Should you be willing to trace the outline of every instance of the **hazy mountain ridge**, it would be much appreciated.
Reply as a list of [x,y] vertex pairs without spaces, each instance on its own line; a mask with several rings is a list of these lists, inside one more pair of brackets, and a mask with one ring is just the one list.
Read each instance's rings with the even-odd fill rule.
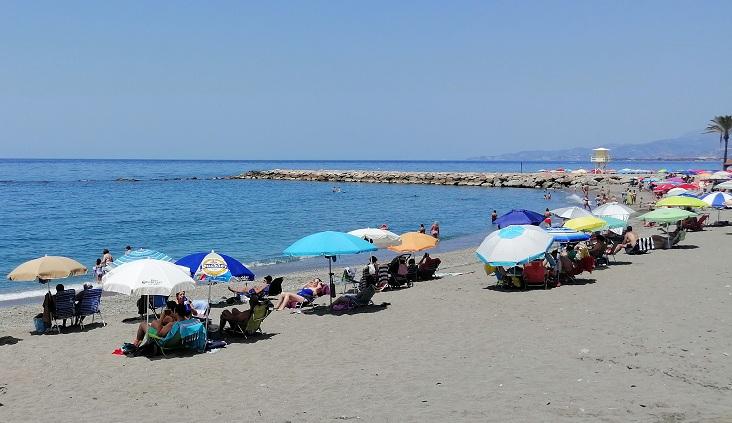
[[689,134],[675,138],[664,139],[638,144],[616,144],[596,145],[592,147],[577,147],[568,149],[550,150],[530,150],[494,155],[487,155],[469,158],[468,160],[529,160],[552,161],[577,161],[588,160],[591,156],[593,148],[603,147],[610,149],[611,159],[616,160],[624,159],[637,160],[671,160],[694,159],[717,159],[721,157],[721,152],[718,135],[712,134]]

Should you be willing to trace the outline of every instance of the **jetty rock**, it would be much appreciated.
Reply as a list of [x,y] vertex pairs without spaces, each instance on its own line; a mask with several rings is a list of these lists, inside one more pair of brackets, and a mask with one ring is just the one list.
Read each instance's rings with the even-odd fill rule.
[[576,188],[583,185],[596,186],[606,184],[625,184],[640,175],[598,174],[578,174],[558,172],[517,173],[497,172],[413,172],[391,171],[345,170],[270,169],[272,170],[253,170],[237,175],[224,178],[227,179],[254,180],[281,180],[312,181],[334,183],[352,182],[363,183],[450,185],[456,186],[499,187],[545,189],[555,189]]

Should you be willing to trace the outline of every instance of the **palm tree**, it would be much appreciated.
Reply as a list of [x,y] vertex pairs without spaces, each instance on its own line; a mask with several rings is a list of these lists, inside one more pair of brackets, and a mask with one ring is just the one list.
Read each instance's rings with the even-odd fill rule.
[[725,116],[717,116],[710,121],[704,132],[705,133],[719,133],[720,143],[720,147],[724,139],[724,144],[722,168],[724,169],[728,159],[727,151],[730,134],[732,130],[732,116],[727,115]]

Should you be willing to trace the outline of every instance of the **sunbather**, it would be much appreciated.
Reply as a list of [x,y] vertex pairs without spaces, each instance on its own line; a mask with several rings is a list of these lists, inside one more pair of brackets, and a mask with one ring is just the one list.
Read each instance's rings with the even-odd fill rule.
[[281,311],[291,303],[299,303],[310,302],[317,297],[321,296],[325,290],[326,285],[318,278],[315,278],[302,287],[302,288],[295,293],[289,292],[283,292],[279,294],[277,298],[278,302],[275,308],[276,311]]
[[623,238],[623,242],[618,244],[614,249],[613,254],[618,252],[624,248],[627,254],[631,254],[635,251],[638,241],[638,236],[633,232],[633,228],[630,226],[628,226],[625,233]]
[[431,258],[429,254],[425,253],[422,258],[419,262],[418,267],[420,279],[425,280],[430,279],[433,277],[436,270],[439,266],[442,261],[438,258]]
[[268,275],[264,277],[264,282],[255,286],[251,288],[246,288],[238,289],[230,287],[229,285],[228,290],[236,294],[240,301],[242,300],[242,297],[250,297],[253,295],[258,295],[264,292],[266,293],[269,287],[273,280],[272,276]]
[[153,321],[148,325],[146,321],[139,324],[133,344],[138,347],[148,332],[152,333],[160,337],[165,337],[170,330],[177,321],[185,320],[186,316],[190,316],[190,313],[186,311],[185,305],[173,302],[169,302],[168,305],[169,308],[161,314],[161,318]]
[[232,329],[240,323],[246,322],[251,316],[251,312],[255,304],[255,296],[249,296],[249,309],[245,310],[240,310],[234,307],[231,311],[227,310],[223,310],[220,317],[219,330],[218,328],[219,333],[223,333],[225,328],[226,323],[228,322]]

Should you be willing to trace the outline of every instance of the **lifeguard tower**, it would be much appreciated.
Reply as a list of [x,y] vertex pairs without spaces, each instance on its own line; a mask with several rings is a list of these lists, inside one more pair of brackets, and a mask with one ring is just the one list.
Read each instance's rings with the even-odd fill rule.
[[610,162],[610,158],[609,149],[603,148],[595,148],[591,158],[591,162],[595,164],[596,173],[605,173],[607,168],[608,163]]

